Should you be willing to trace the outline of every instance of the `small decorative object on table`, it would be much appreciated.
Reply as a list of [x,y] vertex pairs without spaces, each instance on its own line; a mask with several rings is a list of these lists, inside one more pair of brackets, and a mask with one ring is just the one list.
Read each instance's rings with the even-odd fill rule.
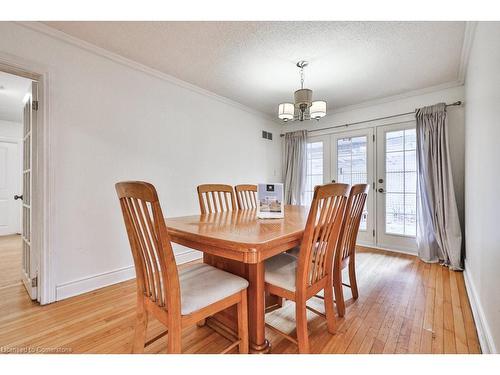
[[269,184],[258,184],[257,193],[257,198],[258,202],[257,207],[257,218],[284,218],[284,203],[283,205],[284,196],[283,183],[271,183]]

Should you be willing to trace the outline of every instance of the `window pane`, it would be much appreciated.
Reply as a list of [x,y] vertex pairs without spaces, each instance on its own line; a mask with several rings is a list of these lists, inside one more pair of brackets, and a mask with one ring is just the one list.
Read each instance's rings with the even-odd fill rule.
[[403,171],[404,169],[404,153],[402,152],[391,152],[386,154],[386,172],[392,172],[397,171],[395,172]]
[[322,175],[323,173],[323,160],[322,158],[320,159],[312,159],[311,162],[311,174],[315,174]]
[[404,191],[404,181],[405,173],[403,172],[388,172],[386,175],[386,191],[389,192],[394,192],[403,193]]
[[410,193],[416,193],[416,172],[406,172],[405,175],[405,192]]
[[405,234],[408,235],[412,236],[416,236],[416,215],[405,215]]
[[406,130],[386,133],[386,208],[386,233],[410,236],[416,236],[416,194],[417,186],[416,163],[416,133],[415,129],[406,129]]
[[306,187],[304,197],[306,206],[310,204],[312,200],[314,188],[317,185],[323,184],[323,142],[311,142],[307,144],[307,152],[306,175]]
[[404,131],[405,141],[405,150],[415,150],[416,148],[416,129],[414,128],[412,129],[408,129]]
[[404,132],[402,131],[396,131],[394,132],[387,132],[386,135],[386,152],[398,151],[402,151],[404,148]]
[[405,170],[408,171],[416,171],[416,151],[405,151]]

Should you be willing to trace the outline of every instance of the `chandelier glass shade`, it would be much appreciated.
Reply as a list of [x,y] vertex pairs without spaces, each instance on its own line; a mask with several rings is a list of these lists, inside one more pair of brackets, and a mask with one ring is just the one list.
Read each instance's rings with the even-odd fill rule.
[[278,118],[285,122],[298,120],[299,121],[314,119],[318,120],[326,115],[326,109],[327,105],[326,101],[321,100],[317,101],[312,101],[313,91],[304,87],[304,68],[308,65],[307,61],[299,61],[296,66],[300,68],[301,88],[294,93],[294,103],[287,102],[279,104],[278,109]]

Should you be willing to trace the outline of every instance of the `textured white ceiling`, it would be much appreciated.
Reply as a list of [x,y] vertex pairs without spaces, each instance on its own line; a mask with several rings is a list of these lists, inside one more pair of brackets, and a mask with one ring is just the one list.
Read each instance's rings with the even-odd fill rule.
[[276,112],[278,103],[291,100],[293,92],[299,86],[299,74],[295,64],[298,60],[307,59],[311,64],[306,70],[306,87],[314,89],[314,99],[327,99],[329,110],[458,80],[461,53],[465,28],[465,22],[45,22],[49,26],[113,52],[273,116]]
[[23,100],[31,85],[31,81],[28,79],[9,74],[0,71],[0,88],[0,98],[0,120],[18,122],[22,122]]

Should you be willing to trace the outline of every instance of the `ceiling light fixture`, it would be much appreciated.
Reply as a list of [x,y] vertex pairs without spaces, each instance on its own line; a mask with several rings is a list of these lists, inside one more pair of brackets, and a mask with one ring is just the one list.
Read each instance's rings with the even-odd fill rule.
[[304,68],[309,65],[307,61],[300,61],[296,64],[300,71],[301,88],[294,93],[294,103],[281,103],[278,107],[278,117],[285,122],[292,121],[301,121],[313,119],[318,120],[326,115],[326,110],[327,102],[322,100],[316,101],[312,101],[312,90],[304,88]]

